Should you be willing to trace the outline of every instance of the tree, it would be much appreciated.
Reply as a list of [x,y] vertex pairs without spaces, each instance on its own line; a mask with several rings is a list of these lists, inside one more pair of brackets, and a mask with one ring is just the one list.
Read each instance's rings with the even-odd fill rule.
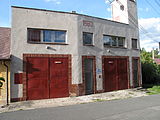
[[155,57],[156,58],[160,58],[159,52],[157,47],[155,51],[154,49]]
[[[157,64],[153,62],[152,55],[152,53],[151,52],[147,52],[144,48],[141,50],[141,56],[142,72],[142,80],[144,84],[155,84],[160,83],[160,65],[157,65]],[[158,53],[156,50],[156,54],[158,57]]]

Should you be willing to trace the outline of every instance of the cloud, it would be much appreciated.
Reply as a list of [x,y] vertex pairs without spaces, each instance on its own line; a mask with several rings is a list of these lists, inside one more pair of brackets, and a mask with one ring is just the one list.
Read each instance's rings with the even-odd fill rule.
[[106,5],[107,4],[110,4],[110,1],[109,0],[105,0]]
[[159,45],[158,42],[160,42],[160,18],[149,18],[145,19],[139,19],[139,24],[141,29],[141,26],[146,30],[140,29],[140,36],[141,48],[145,48],[147,51],[151,51],[153,47],[156,48],[160,47],[157,45]]
[[107,11],[110,12],[111,12],[111,8],[107,8]]
[[60,0],[45,0],[45,2],[52,2],[58,5],[62,3],[61,2]]

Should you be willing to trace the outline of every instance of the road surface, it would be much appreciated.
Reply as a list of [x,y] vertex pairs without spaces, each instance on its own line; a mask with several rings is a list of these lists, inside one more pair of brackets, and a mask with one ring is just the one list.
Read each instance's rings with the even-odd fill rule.
[[62,107],[48,108],[43,108],[31,110],[27,110],[23,111],[24,110],[13,112],[5,113],[1,113],[0,116],[0,120],[160,120],[160,95],[151,95],[153,96],[149,96],[137,98],[132,98],[120,100],[107,101],[84,104],[75,105]]

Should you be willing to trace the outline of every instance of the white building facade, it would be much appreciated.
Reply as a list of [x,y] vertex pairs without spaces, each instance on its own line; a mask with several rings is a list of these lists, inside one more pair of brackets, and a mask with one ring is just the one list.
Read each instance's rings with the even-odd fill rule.
[[12,19],[11,52],[12,56],[11,69],[11,101],[31,100],[40,99],[58,98],[60,97],[77,96],[89,94],[99,93],[131,88],[141,86],[140,53],[138,25],[136,1],[131,0],[127,0],[127,2],[124,6],[120,5],[118,0],[112,2],[112,8],[120,9],[119,11],[127,8],[127,17],[122,19],[115,16],[122,16],[113,10],[113,21],[95,17],[74,13],[45,10],[39,9],[18,7],[12,6]]

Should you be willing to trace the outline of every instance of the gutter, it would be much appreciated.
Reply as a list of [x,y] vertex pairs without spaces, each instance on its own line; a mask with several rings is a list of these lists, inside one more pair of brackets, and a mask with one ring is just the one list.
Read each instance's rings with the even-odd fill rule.
[[8,65],[4,62],[6,61],[3,61],[3,65],[5,66],[7,71],[6,74],[6,84],[7,96],[7,102],[6,100],[7,104],[6,104],[8,107],[9,103],[9,80],[7,79],[9,79],[8,75],[9,71],[9,66],[6,66]]

